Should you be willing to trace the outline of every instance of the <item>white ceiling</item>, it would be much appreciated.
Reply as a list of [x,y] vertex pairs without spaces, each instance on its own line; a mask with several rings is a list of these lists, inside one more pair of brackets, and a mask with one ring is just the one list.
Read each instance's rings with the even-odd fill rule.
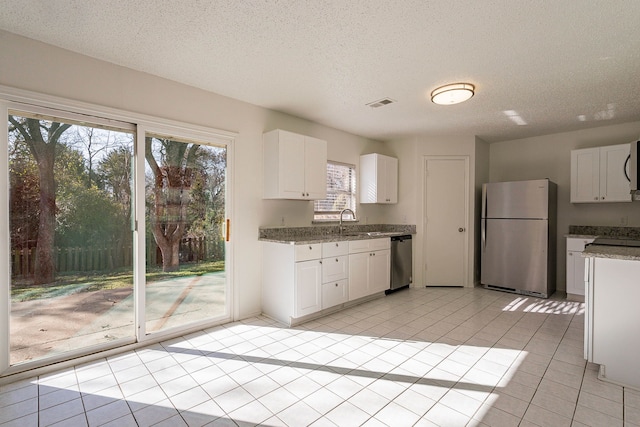
[[[465,1],[461,0],[199,0],[150,1],[112,0],[0,0],[0,28],[8,31],[118,64],[368,137],[384,140],[418,135],[475,135],[492,142],[640,120],[640,0],[595,1],[581,0],[532,1],[528,0]],[[427,96],[438,85],[466,81],[477,86],[476,96],[464,104],[437,107]],[[364,105],[386,97],[398,101],[376,110]],[[527,124],[518,126],[506,113],[514,110]]]

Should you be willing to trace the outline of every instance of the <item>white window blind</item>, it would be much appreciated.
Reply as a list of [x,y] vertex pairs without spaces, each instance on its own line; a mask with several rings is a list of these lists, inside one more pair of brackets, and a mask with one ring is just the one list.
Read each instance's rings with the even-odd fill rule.
[[[318,200],[314,202],[314,220],[334,220],[339,219],[340,213],[343,209],[347,208],[352,209],[355,213],[356,205],[356,187],[355,166],[353,165],[331,162],[327,162],[327,198],[324,200]],[[345,219],[353,219],[350,214],[345,216]]]

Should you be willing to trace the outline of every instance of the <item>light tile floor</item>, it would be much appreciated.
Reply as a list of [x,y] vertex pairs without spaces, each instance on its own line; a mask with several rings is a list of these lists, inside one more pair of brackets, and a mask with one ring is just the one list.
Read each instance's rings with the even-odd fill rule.
[[640,426],[640,392],[597,380],[597,367],[583,361],[583,304],[554,299],[544,300],[482,289],[434,288],[407,290],[339,312],[294,328],[286,328],[264,317],[232,323],[56,373],[0,387],[0,426],[200,426],[204,425],[335,426]]

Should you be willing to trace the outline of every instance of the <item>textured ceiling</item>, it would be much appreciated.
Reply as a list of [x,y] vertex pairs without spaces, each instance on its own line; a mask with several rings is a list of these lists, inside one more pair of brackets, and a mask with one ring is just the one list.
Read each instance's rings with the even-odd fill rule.
[[[2,29],[120,65],[139,70],[368,137],[384,140],[418,135],[475,135],[492,142],[640,120],[640,0],[594,1],[560,0],[552,1],[510,0],[499,1],[357,0],[193,0],[189,1],[73,0],[0,0],[0,25]],[[476,85],[477,95],[464,104],[437,107],[428,100],[429,92],[440,85],[462,81]],[[387,97],[398,102],[375,110],[365,104]],[[519,115],[520,126],[512,119]]]

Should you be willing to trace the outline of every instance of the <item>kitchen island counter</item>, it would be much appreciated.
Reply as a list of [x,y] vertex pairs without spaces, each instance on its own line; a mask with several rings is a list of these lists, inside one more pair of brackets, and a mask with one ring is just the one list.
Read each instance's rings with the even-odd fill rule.
[[593,257],[614,259],[627,260],[635,260],[640,261],[640,247],[618,246],[610,246],[594,244],[586,245],[585,249],[582,253],[583,257]]
[[640,390],[640,350],[640,312],[637,308],[637,302],[640,298],[640,289],[637,278],[640,277],[640,248],[631,246],[611,246],[592,244],[585,248],[583,255],[586,259],[585,282],[586,291],[585,322],[585,358],[589,361],[600,365],[599,378],[610,382]]

